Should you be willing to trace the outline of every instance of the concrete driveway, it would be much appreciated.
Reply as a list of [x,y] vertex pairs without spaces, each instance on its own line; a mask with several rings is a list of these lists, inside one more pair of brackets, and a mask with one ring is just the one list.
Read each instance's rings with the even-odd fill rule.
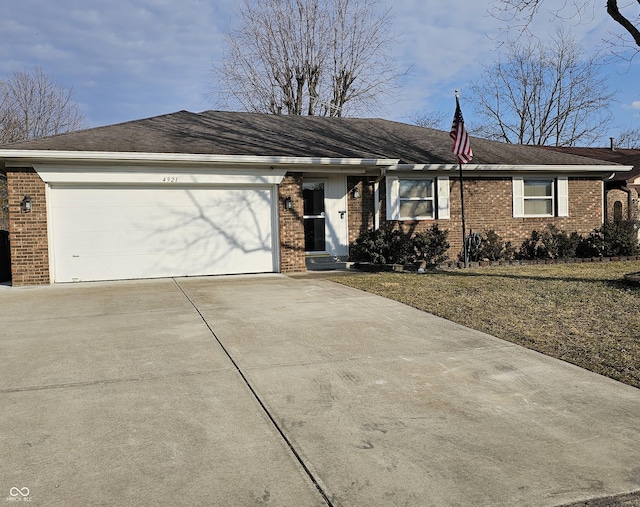
[[115,505],[438,506],[551,506],[640,491],[640,390],[622,384],[391,301],[323,280],[272,275],[137,281],[24,288],[0,287],[0,502],[31,500],[31,506]]

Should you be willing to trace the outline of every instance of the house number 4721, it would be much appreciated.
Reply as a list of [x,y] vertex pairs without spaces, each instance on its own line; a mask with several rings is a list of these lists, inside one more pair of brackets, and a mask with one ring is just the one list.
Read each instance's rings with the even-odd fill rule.
[[161,180],[165,183],[177,183],[178,181],[178,177],[174,176],[166,176]]

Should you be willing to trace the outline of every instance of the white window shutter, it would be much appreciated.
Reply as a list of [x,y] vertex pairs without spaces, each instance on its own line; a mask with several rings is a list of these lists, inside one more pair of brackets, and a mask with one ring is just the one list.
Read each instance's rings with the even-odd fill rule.
[[437,177],[437,204],[438,208],[437,215],[436,219],[450,219],[450,196],[449,177]]
[[522,177],[518,177],[514,176],[512,179],[513,183],[513,217],[524,217],[524,180]]
[[557,200],[558,217],[569,217],[568,194],[568,177],[557,177]]
[[399,206],[399,181],[397,177],[386,177],[386,194],[387,198],[386,213],[387,220],[399,220],[400,211]]

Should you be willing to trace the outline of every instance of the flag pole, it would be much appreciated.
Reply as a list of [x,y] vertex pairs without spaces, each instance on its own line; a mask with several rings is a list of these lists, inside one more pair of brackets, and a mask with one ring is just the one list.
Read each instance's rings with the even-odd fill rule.
[[[469,268],[469,256],[466,238],[466,227],[465,214],[464,199],[463,178],[462,163],[459,158],[459,174],[460,188],[461,210],[462,231],[463,251],[463,256],[464,268]],[[459,95],[459,91],[455,89],[456,104],[458,104]]]
[[466,230],[465,213],[464,200],[463,179],[462,168],[462,164],[463,163],[459,162],[459,169],[460,191],[461,206],[462,226],[463,255],[464,259],[464,268],[468,268],[469,260],[469,255],[467,243],[466,238]]

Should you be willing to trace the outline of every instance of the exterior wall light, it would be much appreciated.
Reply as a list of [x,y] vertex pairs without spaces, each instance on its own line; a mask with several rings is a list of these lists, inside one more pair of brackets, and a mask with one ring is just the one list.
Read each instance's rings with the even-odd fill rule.
[[31,198],[29,195],[25,195],[23,199],[20,204],[20,208],[22,212],[27,213],[31,211],[32,209],[32,205]]
[[293,208],[293,201],[291,197],[289,196],[287,196],[284,201],[284,205],[285,209],[290,210],[294,209]]
[[351,193],[352,198],[355,199],[359,199],[361,196],[360,190],[354,187]]

